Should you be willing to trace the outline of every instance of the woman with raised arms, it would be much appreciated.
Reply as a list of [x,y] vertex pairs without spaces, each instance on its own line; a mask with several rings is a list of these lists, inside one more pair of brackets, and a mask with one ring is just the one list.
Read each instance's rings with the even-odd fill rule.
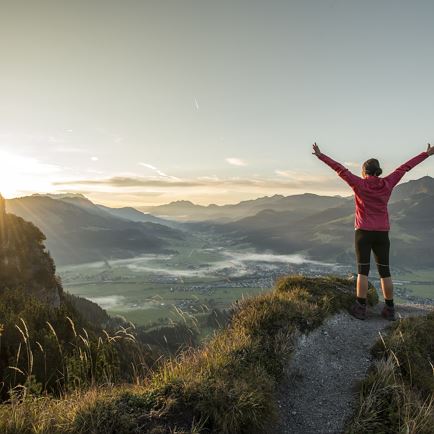
[[382,316],[389,320],[395,320],[395,311],[393,299],[393,285],[389,263],[389,254],[390,246],[389,233],[390,227],[388,211],[388,202],[394,188],[405,174],[434,153],[434,148],[429,143],[426,151],[421,153],[410,160],[385,177],[381,177],[382,170],[377,159],[371,158],[362,165],[362,177],[356,176],[341,164],[335,161],[320,151],[318,145],[314,142],[313,149],[313,154],[330,167],[353,189],[355,198],[355,247],[358,271],[356,301],[349,311],[353,316],[364,321],[366,317],[366,300],[368,288],[368,278],[370,267],[370,257],[372,249],[380,277],[382,289],[385,301],[385,305],[382,311]]

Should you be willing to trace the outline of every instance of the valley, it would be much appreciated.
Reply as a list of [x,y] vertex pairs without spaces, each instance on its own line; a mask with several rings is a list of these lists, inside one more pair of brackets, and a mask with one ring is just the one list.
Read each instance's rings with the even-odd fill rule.
[[[149,326],[181,321],[188,315],[194,318],[205,317],[211,310],[227,310],[236,301],[270,289],[279,277],[291,274],[318,276],[333,274],[344,276],[355,272],[354,255],[353,202],[351,198],[307,194],[288,196],[275,195],[223,206],[201,206],[184,201],[177,201],[163,206],[145,209],[145,213],[133,208],[111,208],[93,203],[82,195],[35,195],[7,201],[7,210],[29,220],[42,229],[47,238],[46,245],[53,257],[66,291],[95,302],[113,316],[120,316],[139,325]],[[397,186],[390,206],[392,221],[391,237],[392,241],[391,258],[397,300],[416,303],[433,303],[432,244],[429,240],[432,233],[432,198],[433,178],[426,177]],[[372,258],[371,280],[379,290],[379,282]]]
[[222,247],[186,249],[171,255],[143,255],[135,258],[59,267],[58,271],[66,291],[97,303],[111,315],[119,315],[139,325],[149,325],[156,322],[163,323],[182,320],[182,315],[197,315],[208,312],[212,309],[227,309],[237,300],[269,290],[280,276],[296,273],[314,275],[333,273],[341,274],[347,272],[347,267],[310,260],[301,255],[277,255],[270,253],[259,254],[249,250],[230,250]]
[[[111,315],[119,315],[139,325],[163,324],[173,321],[182,321],[184,316],[199,316],[213,309],[225,310],[238,300],[270,290],[279,277],[290,274],[300,274],[314,276],[322,276],[331,274],[349,275],[354,271],[351,265],[312,261],[300,254],[288,255],[279,255],[271,253],[256,253],[248,249],[240,250],[232,250],[227,246],[201,248],[197,247],[181,249],[177,254],[166,255],[150,254],[128,259],[110,260],[86,264],[60,267],[58,271],[66,291],[88,299],[98,304]],[[416,270],[410,274],[406,269],[397,268],[395,281],[397,301],[434,304],[434,273],[429,270]],[[373,270],[371,279],[376,287],[380,288],[378,276]]]

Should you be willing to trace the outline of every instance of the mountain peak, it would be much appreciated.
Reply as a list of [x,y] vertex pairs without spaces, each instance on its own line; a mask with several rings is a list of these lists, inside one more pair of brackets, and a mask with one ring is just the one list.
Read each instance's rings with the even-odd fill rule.
[[399,201],[418,194],[423,193],[431,195],[434,195],[434,178],[427,175],[421,178],[409,181],[401,184],[396,187],[392,195],[392,201]]
[[168,206],[174,206],[191,207],[196,207],[201,206],[196,204],[188,200],[176,200],[178,201],[173,201],[168,204]]

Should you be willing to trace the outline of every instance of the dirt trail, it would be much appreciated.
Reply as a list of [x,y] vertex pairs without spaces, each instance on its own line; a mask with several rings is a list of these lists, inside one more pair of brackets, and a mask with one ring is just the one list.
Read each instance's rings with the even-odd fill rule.
[[[372,361],[369,349],[390,323],[380,317],[381,304],[368,309],[368,319],[362,322],[345,313],[341,313],[329,319],[320,327],[307,335],[301,335],[295,343],[295,349],[287,369],[287,379],[279,386],[278,397],[281,421],[271,431],[276,434],[321,434],[325,433],[342,434],[346,421],[352,414],[357,398],[356,381],[363,379]],[[434,310],[434,306],[408,305],[397,305],[398,317],[422,315]]]

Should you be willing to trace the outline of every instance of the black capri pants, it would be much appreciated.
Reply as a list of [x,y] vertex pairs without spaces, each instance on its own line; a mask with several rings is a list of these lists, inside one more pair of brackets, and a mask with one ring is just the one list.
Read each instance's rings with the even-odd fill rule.
[[373,251],[379,274],[381,278],[386,278],[391,276],[389,264],[389,254],[390,248],[389,231],[373,231],[358,229],[355,230],[355,246],[358,269],[358,274],[360,274],[368,276],[370,268],[370,258],[371,250]]

